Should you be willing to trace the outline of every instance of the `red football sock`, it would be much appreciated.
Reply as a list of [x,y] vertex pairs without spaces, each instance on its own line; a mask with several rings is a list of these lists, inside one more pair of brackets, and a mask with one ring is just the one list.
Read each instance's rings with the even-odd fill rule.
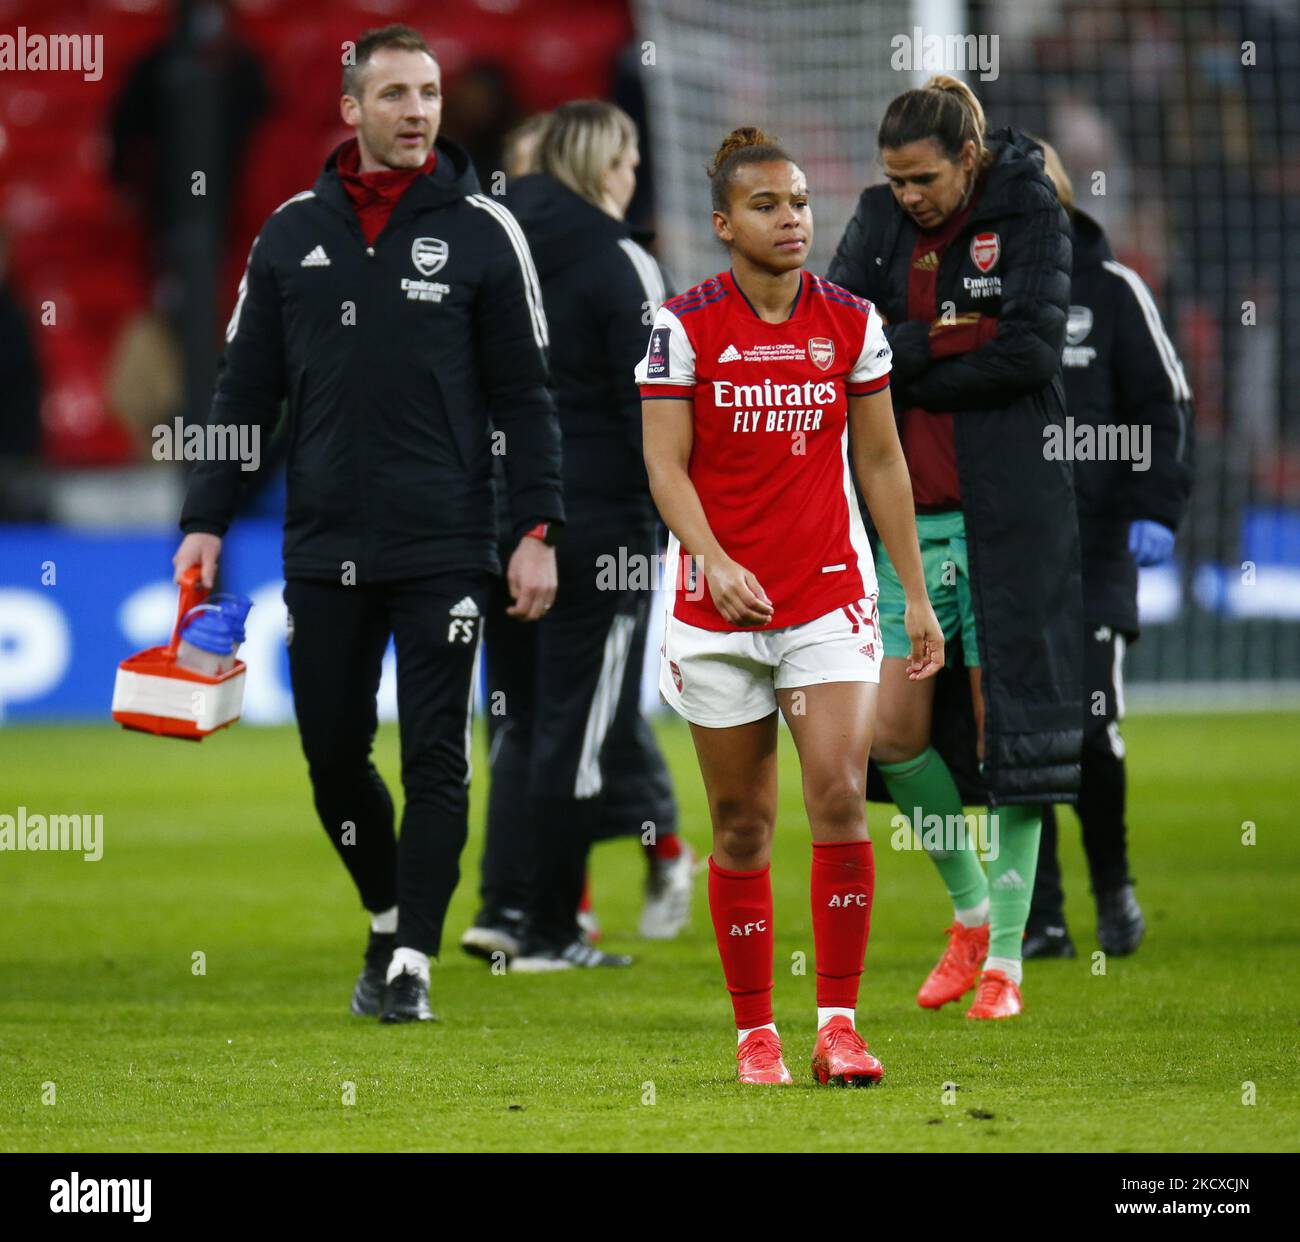
[[708,890],[710,909],[728,990],[731,995],[737,1028],[743,1030],[767,1025],[773,1021],[772,1004],[774,939],[772,929],[773,907],[769,866],[755,871],[731,871],[718,867],[710,856]]
[[869,931],[871,908],[874,895],[874,857],[871,841],[835,843],[814,842],[811,872],[811,901],[817,981],[817,1007],[856,1008]]
[[651,858],[662,861],[668,861],[679,857],[682,852],[682,846],[679,836],[675,833],[656,834],[654,840],[645,846],[646,853]]
[[591,896],[590,876],[589,872],[584,872],[583,888],[578,907],[579,912],[588,912],[592,909]]

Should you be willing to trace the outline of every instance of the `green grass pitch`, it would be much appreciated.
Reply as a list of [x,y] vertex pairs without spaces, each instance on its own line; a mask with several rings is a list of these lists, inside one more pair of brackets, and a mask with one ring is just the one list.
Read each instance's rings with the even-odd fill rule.
[[[912,996],[939,951],[949,912],[936,873],[923,855],[890,850],[887,809],[872,807],[879,882],[858,1024],[887,1068],[881,1087],[850,1092],[814,1086],[808,1067],[815,1012],[806,833],[791,739],[782,737],[782,810],[773,874],[776,897],[776,1012],[795,1086],[741,1089],[734,1081],[734,1037],[700,876],[693,927],[669,945],[635,941],[643,864],[636,841],[604,843],[593,855],[594,898],[611,946],[639,955],[629,972],[498,977],[456,948],[473,910],[487,775],[480,741],[472,799],[472,835],[431,994],[442,1023],[389,1029],[346,1011],[367,926],[349,882],[316,822],[294,730],[238,727],[196,746],[103,728],[7,728],[0,735],[4,777],[0,811],[102,813],[104,858],[0,853],[0,1150],[546,1150],[1161,1151],[1294,1150],[1299,1131],[1300,838],[1294,830],[1300,719],[1281,715],[1140,717],[1129,720],[1131,856],[1150,930],[1141,952],[1094,974],[1093,913],[1075,820],[1062,813],[1062,858],[1077,960],[1028,963],[1022,1020],[973,1025],[958,1006],[924,1013]],[[685,835],[706,854],[708,823],[688,733],[673,721],[660,730],[677,781]],[[398,792],[396,726],[381,729],[378,764]],[[1255,824],[1256,844],[1243,844],[1243,821]],[[205,954],[206,974],[192,973],[193,953]]]

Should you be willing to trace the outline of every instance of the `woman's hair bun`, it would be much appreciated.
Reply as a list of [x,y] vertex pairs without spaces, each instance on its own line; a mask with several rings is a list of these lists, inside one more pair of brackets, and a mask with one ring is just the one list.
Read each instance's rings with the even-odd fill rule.
[[777,145],[774,139],[770,138],[764,131],[756,127],[747,126],[732,130],[723,140],[714,157],[713,163],[709,170],[709,177],[715,177],[729,156],[748,147],[773,147]]

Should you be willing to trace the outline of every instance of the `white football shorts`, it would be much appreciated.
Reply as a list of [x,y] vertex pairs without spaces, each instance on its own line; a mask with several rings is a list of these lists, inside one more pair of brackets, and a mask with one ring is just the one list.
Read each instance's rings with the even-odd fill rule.
[[669,615],[666,619],[659,685],[666,703],[691,723],[712,728],[733,727],[762,719],[777,709],[776,691],[837,682],[879,682],[883,647],[880,637],[875,593],[799,626],[759,631],[712,631],[686,624]]

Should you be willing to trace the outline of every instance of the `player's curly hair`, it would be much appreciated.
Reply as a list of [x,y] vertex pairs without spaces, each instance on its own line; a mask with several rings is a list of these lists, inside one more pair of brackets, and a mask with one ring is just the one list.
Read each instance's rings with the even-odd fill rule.
[[739,168],[747,164],[778,161],[793,162],[789,154],[761,129],[748,126],[734,129],[723,140],[714,157],[713,163],[707,170],[711,183],[711,198],[713,210],[724,213],[729,210],[732,183]]
[[880,149],[895,149],[918,141],[933,140],[947,159],[956,162],[967,141],[974,141],[978,168],[990,162],[991,154],[984,145],[986,122],[982,107],[977,97],[967,84],[951,76],[939,74],[931,77],[923,87],[904,92],[891,101],[880,123],[877,138]]

